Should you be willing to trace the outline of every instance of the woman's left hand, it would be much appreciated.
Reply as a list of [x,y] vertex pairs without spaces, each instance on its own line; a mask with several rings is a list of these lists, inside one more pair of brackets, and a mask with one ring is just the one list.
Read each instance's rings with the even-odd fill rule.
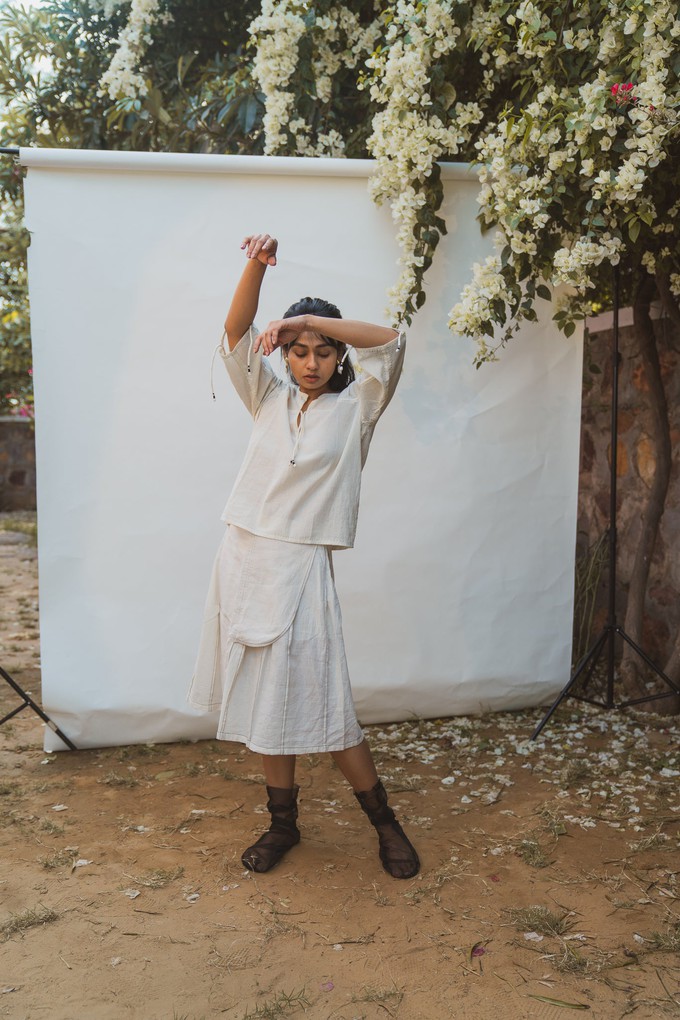
[[278,347],[292,343],[297,337],[307,329],[306,317],[303,315],[270,322],[265,329],[256,337],[253,349],[255,353],[261,348],[264,355],[268,356]]

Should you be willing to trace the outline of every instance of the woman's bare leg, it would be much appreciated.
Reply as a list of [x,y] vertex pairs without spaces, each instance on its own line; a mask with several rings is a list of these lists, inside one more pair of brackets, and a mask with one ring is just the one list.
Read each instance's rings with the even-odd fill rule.
[[359,744],[346,750],[330,752],[341,771],[356,793],[372,789],[378,781],[378,776],[370,749],[367,743],[365,739]]
[[265,779],[268,786],[281,789],[292,789],[294,785],[296,759],[296,755],[263,755],[262,757]]

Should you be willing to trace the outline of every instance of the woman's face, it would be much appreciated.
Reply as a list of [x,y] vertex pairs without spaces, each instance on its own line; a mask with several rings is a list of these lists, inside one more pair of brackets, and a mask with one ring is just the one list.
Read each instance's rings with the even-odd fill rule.
[[336,369],[338,360],[338,353],[335,347],[316,333],[306,332],[300,334],[288,349],[288,360],[290,371],[301,391],[311,396],[316,396],[329,391],[329,381]]

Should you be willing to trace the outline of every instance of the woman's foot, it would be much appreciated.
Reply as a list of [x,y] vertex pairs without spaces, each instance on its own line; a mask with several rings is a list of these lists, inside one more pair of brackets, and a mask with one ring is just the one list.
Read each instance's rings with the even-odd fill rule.
[[270,828],[251,846],[242,855],[242,863],[249,870],[259,873],[267,872],[279,862],[288,850],[300,841],[300,833],[296,823],[298,815],[297,802],[298,786],[288,789],[284,789],[267,786],[268,800],[267,807],[272,817]]
[[379,855],[384,869],[393,877],[403,879],[413,878],[420,870],[420,862],[416,851],[401,827],[387,801],[387,794],[380,779],[373,788],[364,792],[355,792],[356,798],[378,833],[379,845]]

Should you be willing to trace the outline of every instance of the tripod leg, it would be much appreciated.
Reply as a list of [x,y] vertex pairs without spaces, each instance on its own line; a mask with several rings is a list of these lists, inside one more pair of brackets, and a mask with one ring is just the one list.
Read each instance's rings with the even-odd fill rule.
[[638,655],[645,663],[659,678],[663,680],[670,689],[670,693],[644,697],[619,703],[618,708],[626,707],[642,703],[647,701],[658,700],[665,697],[669,697],[673,695],[680,695],[680,687],[671,680],[664,671],[659,668],[633,639],[629,637],[621,627],[617,627],[617,632],[621,637]]
[[4,679],[22,699],[24,703],[17,709],[4,718],[0,723],[5,721],[25,708],[30,707],[45,723],[52,731],[56,733],[68,748],[72,750],[78,750],[72,742],[49,717],[35,701],[16,682],[1,666],[0,668],[0,674]]
[[591,649],[581,661],[567,684],[558,696],[546,714],[532,734],[530,739],[536,739],[559,705],[569,694],[569,692],[585,669],[590,664],[591,673],[594,668],[604,646],[609,630],[605,628]]
[[1,725],[22,711],[28,706],[28,702],[25,702],[20,705],[11,711],[0,720],[0,725]]

